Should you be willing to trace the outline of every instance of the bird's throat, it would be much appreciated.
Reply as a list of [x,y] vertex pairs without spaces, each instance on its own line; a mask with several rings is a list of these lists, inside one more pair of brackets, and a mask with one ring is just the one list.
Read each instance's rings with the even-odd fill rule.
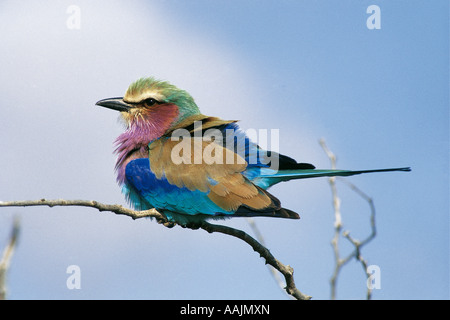
[[125,167],[130,161],[137,158],[148,157],[148,144],[153,141],[161,137],[172,125],[178,119],[178,106],[171,104],[165,104],[153,109],[145,110],[128,120],[129,124],[127,130],[118,137],[115,142],[116,148],[115,152],[118,156],[116,164],[117,175],[117,179],[119,183],[123,183],[125,176]]

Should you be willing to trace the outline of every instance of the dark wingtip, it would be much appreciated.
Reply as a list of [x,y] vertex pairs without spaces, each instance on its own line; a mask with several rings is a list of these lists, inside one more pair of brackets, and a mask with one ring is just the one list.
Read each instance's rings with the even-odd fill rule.
[[294,219],[300,219],[300,218],[299,214],[291,210],[284,208],[282,208],[276,212],[277,214],[276,218],[277,217],[287,218]]
[[297,165],[296,169],[315,169],[316,167],[314,165],[307,163],[297,163]]
[[287,162],[280,164],[280,170],[294,170],[301,169],[305,170],[309,169],[313,169],[317,168],[313,165],[308,163],[292,163]]
[[300,218],[299,214],[291,210],[285,208],[281,208],[277,210],[269,211],[253,211],[246,207],[242,206],[241,207],[240,206],[236,212],[236,213],[229,215],[229,217],[264,217],[279,218],[296,219],[300,219]]

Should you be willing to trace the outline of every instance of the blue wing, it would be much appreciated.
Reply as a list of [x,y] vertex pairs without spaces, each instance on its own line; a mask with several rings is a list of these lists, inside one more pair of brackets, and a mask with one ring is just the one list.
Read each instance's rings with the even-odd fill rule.
[[185,187],[178,187],[169,183],[165,178],[158,179],[151,170],[148,158],[140,158],[129,162],[125,170],[126,179],[122,190],[130,203],[136,210],[144,210],[152,208],[163,211],[171,211],[187,215],[207,214],[208,215],[221,215],[232,214],[232,212],[224,210],[212,202],[207,196],[207,192],[196,190],[191,191]]

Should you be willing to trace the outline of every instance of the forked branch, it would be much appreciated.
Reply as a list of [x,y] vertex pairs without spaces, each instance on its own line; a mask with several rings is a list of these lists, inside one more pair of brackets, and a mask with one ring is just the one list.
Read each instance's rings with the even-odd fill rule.
[[[331,287],[331,299],[336,299],[337,281],[339,274],[344,265],[354,258],[360,262],[366,276],[368,280],[371,275],[368,270],[368,265],[366,260],[362,257],[361,252],[362,247],[374,239],[376,235],[375,212],[375,207],[372,199],[355,185],[340,177],[330,177],[329,182],[332,193],[334,213],[335,215],[334,232],[334,236],[331,242],[333,248],[335,261],[335,268],[330,281]],[[341,201],[337,193],[336,183],[336,179],[346,184],[349,188],[355,192],[367,202],[370,208],[370,221],[371,233],[363,240],[357,240],[351,236],[349,231],[342,231],[343,227],[342,216],[340,210],[340,205]],[[353,252],[342,259],[339,248],[339,243],[341,232],[342,232],[342,236],[350,242],[354,248]],[[319,142],[330,161],[332,169],[336,169],[336,156],[327,146],[324,140],[322,138]],[[366,299],[370,300],[372,296],[372,290],[371,286],[367,285]]]

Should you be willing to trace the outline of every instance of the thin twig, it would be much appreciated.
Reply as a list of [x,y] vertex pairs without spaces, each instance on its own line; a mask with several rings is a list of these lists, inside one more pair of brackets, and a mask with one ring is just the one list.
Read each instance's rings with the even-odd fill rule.
[[5,300],[7,292],[6,281],[6,275],[8,271],[11,261],[18,239],[20,226],[19,219],[15,217],[13,224],[11,235],[8,243],[3,252],[2,257],[0,261],[0,300]]
[[[135,211],[124,207],[120,205],[113,205],[103,204],[96,201],[78,200],[66,200],[62,199],[54,200],[39,199],[41,200],[23,201],[0,202],[0,207],[9,207],[46,206],[52,207],[57,206],[80,206],[96,208],[100,211],[108,211],[116,214],[129,216],[133,219],[148,217],[156,218],[157,222],[172,228],[175,224],[168,221],[166,217],[155,209],[140,211]],[[289,265],[285,265],[278,261],[270,252],[270,251],[256,240],[243,231],[222,225],[211,224],[207,222],[203,222],[200,226],[192,226],[191,229],[197,229],[199,227],[210,233],[217,232],[236,237],[244,241],[248,244],[266,260],[266,263],[272,266],[285,276],[286,284],[285,289],[287,293],[300,300],[309,300],[311,297],[302,293],[296,288],[293,275],[293,270]]]
[[[331,299],[336,299],[336,293],[337,281],[339,273],[342,267],[345,262],[340,258],[339,245],[340,234],[342,229],[342,219],[340,211],[340,199],[337,194],[336,181],[335,177],[328,178],[332,194],[333,204],[335,217],[334,228],[334,235],[332,239],[331,244],[333,249],[335,260],[335,267],[332,276],[330,280],[331,290]],[[322,138],[319,142],[325,152],[330,160],[331,166],[332,169],[336,169],[336,156],[330,151],[326,145],[325,141]]]
[[[375,216],[376,212],[374,203],[372,198],[366,194],[356,186],[350,182],[341,178],[337,178],[342,182],[346,184],[349,188],[355,192],[361,197],[369,204],[370,210],[370,223],[371,231],[369,235],[363,240],[357,240],[351,237],[348,231],[344,232],[343,236],[349,240],[356,249],[343,260],[350,260],[353,256],[360,262],[368,279],[371,275],[368,271],[368,266],[367,262],[361,255],[361,248],[367,244],[375,238],[376,234],[376,229]],[[370,300],[372,296],[372,287],[367,285],[366,299]]]
[[[331,288],[331,298],[336,300],[336,286],[339,273],[344,265],[354,258],[361,263],[362,267],[367,278],[368,278],[372,275],[368,271],[368,266],[367,261],[361,256],[361,248],[372,240],[376,235],[375,212],[375,207],[372,199],[355,185],[342,178],[338,177],[339,181],[343,182],[352,190],[365,200],[366,200],[370,208],[370,220],[371,232],[365,239],[361,241],[351,237],[349,231],[345,231],[341,234],[354,246],[354,251],[344,258],[340,258],[339,247],[339,240],[342,229],[342,218],[340,210],[340,199],[337,194],[336,181],[336,177],[328,178],[332,192],[333,204],[335,216],[335,229],[334,236],[331,242],[333,248],[335,259],[335,268],[332,276],[330,280]],[[336,157],[327,147],[325,142],[322,138],[319,142],[325,152],[330,160],[332,169],[336,169]],[[367,288],[366,298],[371,300],[372,292],[372,288],[368,285]]]
[[211,224],[207,222],[204,222],[201,227],[203,229],[210,233],[217,232],[230,235],[238,238],[244,241],[252,247],[254,251],[258,252],[266,261],[266,263],[270,265],[282,273],[286,281],[286,285],[285,289],[287,293],[291,295],[295,298],[299,300],[308,300],[312,297],[302,293],[296,288],[293,275],[293,269],[289,265],[285,265],[280,262],[272,255],[268,249],[263,246],[256,240],[243,231],[232,228],[227,226]]

